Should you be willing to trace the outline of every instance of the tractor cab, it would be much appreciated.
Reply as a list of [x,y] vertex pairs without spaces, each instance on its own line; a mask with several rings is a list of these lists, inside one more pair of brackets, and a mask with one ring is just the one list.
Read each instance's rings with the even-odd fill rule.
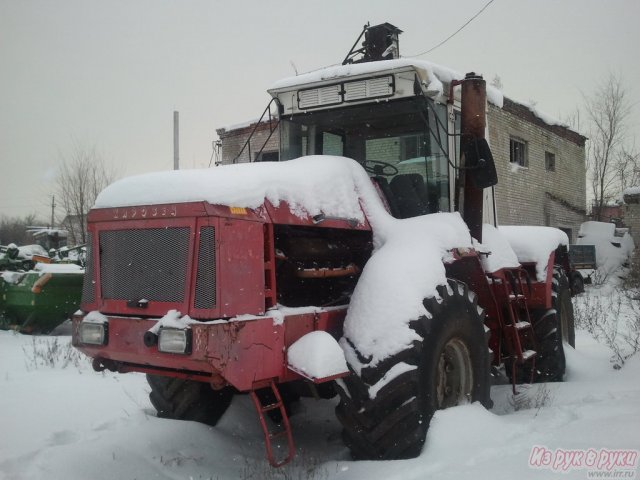
[[[447,106],[420,96],[395,101],[371,102],[317,111],[310,110],[302,114],[281,117],[281,160],[287,160],[307,155],[332,155],[353,158],[363,165],[386,198],[390,212],[397,218],[404,218],[442,211],[450,212],[452,187],[450,180]],[[387,89],[393,87],[392,77],[388,77]]]

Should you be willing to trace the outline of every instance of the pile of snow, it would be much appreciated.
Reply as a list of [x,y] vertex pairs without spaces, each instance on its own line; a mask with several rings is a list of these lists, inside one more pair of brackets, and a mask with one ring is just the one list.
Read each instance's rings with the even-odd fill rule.
[[628,195],[629,196],[640,195],[640,186],[633,186],[635,187],[630,187],[624,190],[623,193],[623,197]]
[[19,257],[25,259],[32,259],[33,255],[37,255],[45,257],[48,257],[48,252],[42,246],[37,244],[27,245],[18,247],[19,249]]
[[[397,461],[353,461],[341,439],[341,426],[334,414],[335,401],[303,399],[290,419],[298,455],[293,463],[275,471],[267,464],[261,427],[249,395],[237,395],[216,427],[188,421],[177,421],[158,418],[148,398],[149,388],[143,374],[94,373],[89,360],[70,349],[68,336],[55,338],[20,335],[0,330],[0,478],[20,480],[102,480],[138,478],[163,480],[186,479],[281,478],[419,480],[427,479],[458,480],[533,478],[586,479],[588,471],[575,466],[563,472],[530,468],[529,459],[534,446],[544,446],[553,451],[617,449],[640,450],[640,357],[631,358],[620,371],[613,370],[609,361],[611,351],[580,330],[576,336],[576,351],[567,347],[567,382],[540,384],[527,389],[521,386],[516,406],[510,385],[492,386],[493,410],[485,410],[477,403],[436,412],[430,424],[425,446],[419,458]],[[52,351],[53,341],[71,364],[61,359],[51,365],[35,364],[38,353]],[[47,392],[46,401],[42,401],[42,392]],[[616,478],[632,478],[631,474]]]
[[545,281],[547,274],[547,266],[551,253],[560,246],[569,244],[569,240],[566,234],[562,231],[556,228],[551,227],[529,226],[500,226],[499,231],[506,238],[517,257],[520,263],[536,262],[536,275],[538,281]]
[[16,284],[20,283],[26,274],[25,272],[4,271],[0,272],[0,277],[7,283],[12,284]]
[[566,128],[571,128],[566,122],[563,122],[550,115],[545,112],[541,111],[537,106],[527,102],[517,101],[515,102],[525,107],[533,113],[537,117],[541,120],[548,125],[554,126],[558,126]]
[[321,379],[343,374],[348,372],[344,354],[340,346],[332,336],[325,331],[314,331],[305,335],[292,344],[287,351],[288,366],[294,371],[308,378],[315,379]]
[[36,263],[34,270],[41,273],[71,273],[75,274],[79,273],[83,273],[84,271],[80,266],[73,264],[56,264]]
[[481,256],[481,260],[484,271],[488,273],[492,273],[504,268],[516,268],[521,265],[516,255],[508,241],[497,228],[489,224],[484,224],[482,232],[482,244],[476,246],[476,249],[487,253]]
[[635,247],[633,239],[628,232],[622,232],[622,236],[616,236],[616,229],[615,224],[603,222],[589,221],[583,223],[579,229],[577,244],[582,245],[594,245],[596,248],[596,261],[598,268],[605,276],[613,273],[629,261],[631,255]]
[[[452,69],[428,61],[405,58],[399,59],[332,66],[295,76],[279,80],[270,87],[270,91],[306,85],[329,80],[360,75],[373,74],[377,72],[405,67],[413,67],[426,71],[430,82],[427,89],[439,96],[447,96],[448,92],[444,92],[444,83],[448,84],[455,80],[464,80],[465,75]],[[491,85],[487,85],[487,100],[500,108],[503,104],[503,96],[501,91]]]
[[458,213],[439,213],[425,216],[399,220],[388,216],[385,221],[373,225],[377,248],[365,266],[352,296],[344,326],[344,338],[340,341],[350,365],[358,372],[363,366],[349,343],[353,344],[362,355],[371,359],[369,366],[374,366],[380,361],[407,348],[415,340],[421,339],[409,326],[410,322],[428,314],[423,304],[424,298],[439,297],[436,287],[447,284],[444,262],[450,259],[451,248],[472,248],[471,238],[467,226]]
[[[187,315],[182,316],[180,311],[175,310],[169,310],[166,315],[161,318],[157,320],[157,322],[149,331],[153,333],[158,334],[161,328],[165,328],[186,329],[190,324],[197,323],[201,323],[192,319]],[[141,302],[145,302],[142,299]]]
[[104,324],[103,325],[108,323],[108,318],[104,315],[98,311],[91,311],[83,318],[83,322],[87,323],[102,324]]

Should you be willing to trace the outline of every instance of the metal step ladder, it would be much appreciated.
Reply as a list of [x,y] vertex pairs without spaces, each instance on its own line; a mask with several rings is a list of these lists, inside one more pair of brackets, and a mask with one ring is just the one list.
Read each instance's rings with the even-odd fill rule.
[[507,315],[505,327],[505,334],[512,359],[511,365],[512,373],[512,383],[513,393],[517,395],[516,384],[516,373],[518,368],[528,368],[530,372],[529,384],[533,382],[537,352],[535,337],[528,305],[528,300],[525,294],[525,282],[529,287],[529,291],[531,291],[529,278],[526,271],[522,268],[505,270],[505,286],[508,302]]
[[[264,434],[267,453],[267,458],[271,466],[276,467],[280,467],[290,462],[293,458],[295,454],[295,447],[291,428],[287,413],[283,401],[276,384],[271,380],[269,387],[276,402],[264,404],[257,393],[256,390],[251,391],[250,395],[256,409],[262,429]],[[281,425],[281,429],[271,430],[264,414],[274,410],[279,410],[282,417]],[[286,442],[287,452],[285,457],[277,459],[274,455],[274,445],[273,440],[284,438]]]

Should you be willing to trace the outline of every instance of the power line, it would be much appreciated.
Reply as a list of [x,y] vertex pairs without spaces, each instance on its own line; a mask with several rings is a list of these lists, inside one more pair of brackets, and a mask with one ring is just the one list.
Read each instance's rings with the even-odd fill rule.
[[461,27],[448,37],[444,40],[435,46],[428,50],[415,55],[411,55],[407,57],[416,57],[424,55],[431,52],[444,44],[460,32],[484,11],[489,5],[496,0],[489,0],[478,12],[465,23]]

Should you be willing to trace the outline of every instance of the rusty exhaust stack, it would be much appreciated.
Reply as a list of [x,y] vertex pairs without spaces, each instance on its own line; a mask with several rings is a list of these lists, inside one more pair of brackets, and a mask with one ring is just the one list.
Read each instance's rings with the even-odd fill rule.
[[[475,148],[477,140],[485,138],[486,118],[486,83],[482,76],[472,72],[467,74],[461,82],[461,152],[469,151]],[[473,178],[474,170],[469,170],[469,161],[462,152],[460,160],[460,177],[461,197],[459,201],[459,210],[473,237],[480,242],[482,241],[483,206],[483,189],[476,186]]]

